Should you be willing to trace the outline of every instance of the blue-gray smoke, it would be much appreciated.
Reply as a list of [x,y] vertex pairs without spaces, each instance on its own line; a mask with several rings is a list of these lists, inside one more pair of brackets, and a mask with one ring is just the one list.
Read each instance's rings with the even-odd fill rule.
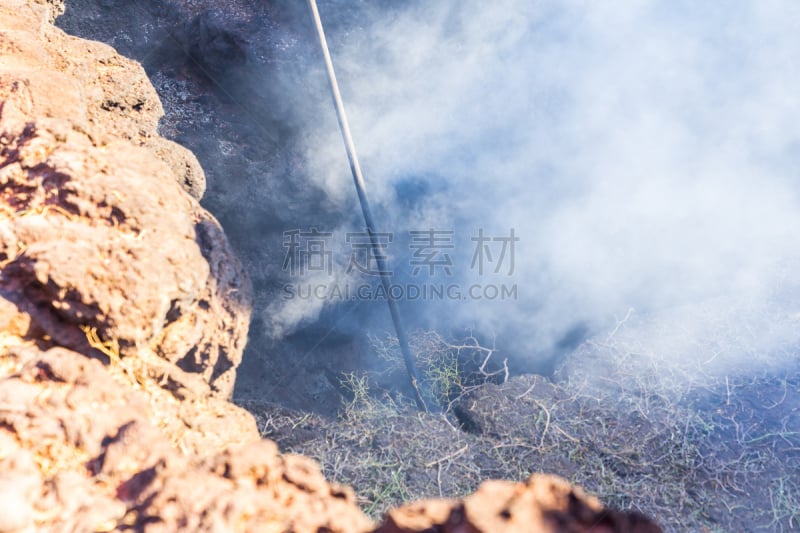
[[[495,335],[519,357],[545,358],[593,333],[608,331],[632,309],[634,317],[664,317],[667,332],[629,323],[628,335],[647,337],[647,352],[658,358],[711,359],[724,366],[775,353],[798,339],[800,268],[800,32],[800,4],[791,1],[705,2],[640,0],[631,2],[471,0],[459,2],[416,2],[403,5],[320,3],[322,18],[338,22],[329,30],[332,52],[368,184],[380,218],[397,237],[389,251],[403,283],[455,283],[464,290],[474,284],[517,284],[518,300],[493,301],[469,299],[407,304],[408,311],[437,327],[471,327],[487,336]],[[320,64],[311,55],[303,65],[304,84],[317,88],[318,99],[301,109],[309,179],[326,193],[326,210],[354,210],[352,183]],[[453,230],[452,276],[438,269],[435,281],[411,273],[408,230]],[[513,227],[516,237],[514,273],[470,269],[478,230],[491,237],[508,236]],[[318,315],[328,305],[317,299],[275,299],[261,322],[277,336]],[[346,257],[343,235],[359,225],[355,215],[339,228],[327,228],[341,236],[337,257]],[[707,354],[709,338],[720,339],[721,353]],[[317,272],[318,282],[329,283],[331,278]]]

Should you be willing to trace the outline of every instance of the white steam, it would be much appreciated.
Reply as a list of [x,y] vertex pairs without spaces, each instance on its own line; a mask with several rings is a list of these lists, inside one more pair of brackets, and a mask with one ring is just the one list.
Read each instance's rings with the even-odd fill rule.
[[[460,2],[425,2],[399,11],[363,10],[346,34],[331,34],[332,52],[373,201],[391,211],[398,180],[419,175],[439,181],[412,215],[392,215],[395,232],[432,226],[472,235],[479,227],[499,236],[514,227],[519,238],[513,282],[519,285],[519,302],[451,302],[447,316],[478,327],[525,338],[530,353],[545,351],[577,321],[597,326],[632,307],[643,313],[717,302],[729,328],[736,315],[728,306],[768,306],[780,316],[797,316],[798,301],[775,296],[800,284],[800,34],[800,4],[794,1],[724,2],[657,1],[609,2],[576,1],[468,0]],[[309,140],[311,175],[335,202],[353,198],[352,184],[329,99],[324,98],[319,109],[328,109]],[[469,267],[470,249],[459,256],[459,280],[466,284],[478,280]],[[703,327],[683,327],[684,342],[711,334],[714,320],[706,320]],[[323,20],[336,17],[335,9],[321,5]],[[291,321],[304,315],[294,302]],[[770,347],[769,331],[764,331],[763,347]]]

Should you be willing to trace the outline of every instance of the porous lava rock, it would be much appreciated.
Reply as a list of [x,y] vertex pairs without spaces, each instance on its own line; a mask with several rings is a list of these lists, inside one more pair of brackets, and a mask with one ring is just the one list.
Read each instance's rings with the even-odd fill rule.
[[148,351],[205,382],[220,396],[229,396],[246,339],[252,291],[217,222],[196,201],[183,186],[190,178],[173,167],[192,168],[190,153],[154,133],[162,106],[140,66],[116,54],[109,46],[70,37],[48,23],[53,7],[10,1],[0,6],[0,187],[0,251],[2,296],[31,318],[32,325],[59,344],[86,353],[86,329],[93,329],[99,338],[117,343],[122,356]]
[[414,503],[390,511],[384,523],[375,533],[406,533],[427,531],[443,533],[520,533],[524,532],[553,533],[561,532],[572,533],[658,533],[662,530],[646,518],[635,513],[623,513],[607,509],[595,498],[587,495],[580,489],[555,476],[534,473],[525,483],[515,483],[507,481],[488,481],[482,484],[475,493],[459,501],[439,499]]

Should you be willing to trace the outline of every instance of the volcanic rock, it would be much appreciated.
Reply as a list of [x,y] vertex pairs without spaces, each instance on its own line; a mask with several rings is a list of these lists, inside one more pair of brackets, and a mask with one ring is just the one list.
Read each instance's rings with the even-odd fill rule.
[[415,503],[390,511],[385,522],[375,533],[406,533],[422,531],[435,531],[443,533],[471,533],[476,532],[510,533],[533,532],[607,533],[618,532],[660,533],[661,529],[645,518],[634,513],[622,513],[606,509],[597,499],[587,495],[580,489],[555,476],[535,474],[524,483],[516,483],[504,481],[489,481],[482,484],[475,493],[460,501],[436,500]]

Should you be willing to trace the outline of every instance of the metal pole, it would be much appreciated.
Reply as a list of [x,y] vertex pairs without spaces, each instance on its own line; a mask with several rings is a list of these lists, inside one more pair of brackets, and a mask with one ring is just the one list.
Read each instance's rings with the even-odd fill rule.
[[408,373],[418,409],[428,411],[419,387],[419,379],[414,357],[412,353],[396,300],[392,296],[391,289],[391,280],[384,257],[381,251],[381,245],[376,234],[376,229],[366,193],[366,187],[360,167],[340,92],[322,23],[315,0],[308,0],[309,5],[323,54],[339,124],[347,153],[352,174],[362,210],[367,230],[370,237],[371,248],[381,274],[381,281],[387,295],[387,302],[397,335],[399,345]]

